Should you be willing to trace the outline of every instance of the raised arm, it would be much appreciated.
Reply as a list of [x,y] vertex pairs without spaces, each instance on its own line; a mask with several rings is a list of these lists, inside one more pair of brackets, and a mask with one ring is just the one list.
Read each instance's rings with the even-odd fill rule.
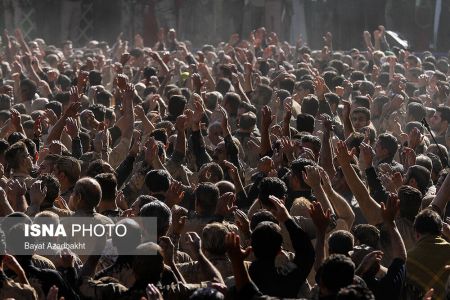
[[347,226],[347,230],[351,230],[353,223],[355,219],[355,214],[350,206],[347,201],[334,190],[332,186],[331,181],[328,175],[324,169],[319,170],[323,188],[327,196],[334,208],[337,217],[345,222]]
[[382,220],[381,217],[381,210],[380,206],[370,195],[368,190],[362,181],[357,175],[351,164],[354,154],[354,149],[348,151],[346,144],[342,141],[337,142],[336,152],[337,158],[340,165],[346,181],[349,187],[359,204],[363,213],[369,224],[374,225],[380,224]]
[[261,157],[268,156],[272,156],[272,147],[270,137],[270,128],[272,121],[273,123],[274,117],[272,116],[272,112],[269,106],[265,105],[261,110],[261,138],[260,155]]
[[406,250],[404,242],[396,225],[395,219],[398,214],[400,210],[400,201],[397,195],[393,194],[390,194],[386,204],[381,203],[381,213],[383,220],[383,224],[389,236],[391,249],[391,254],[394,259],[399,258],[406,262],[407,256]]

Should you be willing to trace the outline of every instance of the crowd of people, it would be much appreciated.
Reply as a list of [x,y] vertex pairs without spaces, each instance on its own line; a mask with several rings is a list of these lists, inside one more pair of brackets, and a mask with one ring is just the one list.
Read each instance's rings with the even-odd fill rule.
[[[388,45],[384,26],[380,26],[374,33],[363,32],[366,50],[335,51],[332,33],[325,33],[323,49],[312,50],[300,40],[294,45],[281,41],[275,33],[259,27],[246,38],[233,33],[228,41],[193,49],[189,42],[178,40],[176,30],[160,30],[157,43],[149,49],[140,35],[127,42],[120,34],[113,45],[93,40],[78,49],[68,40],[59,47],[47,44],[44,39],[26,40],[20,30],[2,33],[0,85],[0,299],[221,299],[450,299],[450,180],[449,171],[450,123],[449,57],[436,57],[430,51],[419,54]],[[98,237],[96,246],[103,254],[80,255],[65,248],[48,254],[35,249],[25,253],[18,251],[18,242],[29,224],[57,224],[75,217],[88,217],[102,224],[122,224],[130,234],[124,243],[117,235]],[[137,222],[135,217],[156,218],[156,222]]]

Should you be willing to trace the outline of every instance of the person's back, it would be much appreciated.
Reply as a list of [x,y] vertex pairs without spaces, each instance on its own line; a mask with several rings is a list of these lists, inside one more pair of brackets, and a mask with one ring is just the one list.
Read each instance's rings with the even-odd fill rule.
[[408,252],[407,265],[407,275],[409,290],[419,290],[418,293],[423,294],[431,288],[433,288],[436,299],[444,299],[446,282],[450,274],[450,270],[445,270],[445,266],[450,263],[450,244],[440,236],[442,228],[442,221],[439,215],[434,211],[430,209],[426,209],[418,214],[414,222],[414,228],[418,238],[416,246]]

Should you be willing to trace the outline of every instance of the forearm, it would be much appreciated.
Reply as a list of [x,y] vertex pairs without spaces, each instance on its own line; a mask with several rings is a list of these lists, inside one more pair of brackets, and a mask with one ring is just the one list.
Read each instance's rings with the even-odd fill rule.
[[382,184],[373,166],[370,167],[365,170],[367,181],[370,191],[371,195],[377,203],[386,202],[388,198],[388,194]]
[[79,137],[75,137],[73,138],[72,139],[72,156],[78,159],[82,156],[83,152],[82,144],[80,139]]
[[186,136],[184,128],[183,130],[177,130],[177,134],[176,141],[174,149],[174,151],[177,151],[183,157],[187,156],[186,155]]
[[317,200],[321,203],[324,211],[326,211],[329,209],[331,212],[331,214],[334,214],[334,210],[321,184],[320,183],[320,178],[319,180],[319,184],[316,184],[318,185],[312,187],[314,194],[315,195]]
[[25,196],[24,195],[23,196],[19,196],[16,198],[16,202],[15,209],[13,209],[17,212],[25,212],[27,210],[28,206]]
[[335,170],[333,162],[333,157],[334,157],[331,145],[331,133],[327,130],[323,133],[322,146],[320,151],[319,164],[327,173],[330,178],[334,177],[335,173]]
[[325,233],[319,233],[316,235],[315,252],[315,256],[314,269],[317,273],[317,271],[320,267],[321,266],[323,261],[325,258]]
[[394,222],[387,224],[389,223],[384,222],[384,227],[387,231],[390,239],[391,252],[392,258],[399,258],[405,261],[406,261],[407,257],[407,254],[403,239],[402,239],[394,220]]
[[154,126],[146,116],[145,116],[141,119],[142,123],[143,136],[146,136],[152,133],[155,128],[154,127]]
[[448,174],[436,196],[431,203],[431,207],[438,212],[441,216],[445,213],[445,209],[448,202],[450,198],[449,196],[450,194],[450,177]]
[[343,172],[347,183],[348,183],[349,187],[360,206],[363,213],[369,224],[374,225],[380,224],[382,222],[381,213],[381,208],[379,204],[371,197],[367,189],[350,164],[340,166]]
[[206,257],[201,250],[200,250],[198,254],[198,260],[199,266],[202,271],[202,272],[209,281],[221,283],[224,284],[223,279],[219,271],[212,264]]
[[186,281],[179,270],[174,261],[173,261],[169,263],[169,266],[174,273],[178,280],[183,283],[185,284],[187,283]]
[[284,222],[284,223],[291,239],[292,243],[295,253],[295,257],[294,262],[305,275],[306,276],[308,275],[310,270],[314,263],[315,257],[315,253],[314,248],[307,233],[300,228],[295,222],[295,221],[291,218]]
[[353,223],[355,219],[355,214],[352,209],[351,207],[346,200],[330,187],[325,189],[325,193],[326,193],[335,210],[337,217],[345,221],[349,231],[352,227]]
[[4,201],[1,201],[0,206],[0,217],[4,217],[14,212],[14,211],[9,202],[5,199]]
[[210,162],[212,160],[208,153],[207,153],[203,138],[201,134],[200,130],[195,130],[193,129],[191,133],[191,134],[193,153],[195,155],[197,168],[199,170],[203,164]]
[[131,155],[128,155],[116,169],[117,177],[117,186],[119,190],[125,182],[129,175],[132,173],[134,161],[135,161],[135,157]]
[[67,117],[64,115],[63,114],[59,120],[58,118],[58,120],[52,128],[47,137],[46,144],[48,145],[54,140],[60,140],[60,137],[63,130],[64,129]]
[[227,156],[230,162],[231,162],[240,170],[239,158],[238,156],[239,152],[238,148],[233,139],[230,133],[224,137],[225,147],[227,152]]
[[347,138],[352,134],[356,131],[355,130],[352,123],[349,115],[345,116],[344,115],[343,122],[344,128],[344,132],[345,138]]
[[268,156],[272,156],[272,147],[270,139],[269,128],[263,128],[261,132],[261,138],[260,155],[261,157]]

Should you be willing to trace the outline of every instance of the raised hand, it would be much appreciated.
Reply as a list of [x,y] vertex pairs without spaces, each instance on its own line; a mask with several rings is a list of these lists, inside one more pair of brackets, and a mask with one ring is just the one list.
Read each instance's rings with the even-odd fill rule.
[[359,158],[361,163],[363,164],[366,169],[371,167],[373,162],[373,159],[375,155],[373,150],[371,146],[363,142],[360,146],[360,154]]
[[179,182],[175,180],[172,180],[172,181],[167,192],[166,193],[166,204],[170,207],[180,204],[184,196],[183,185]]
[[164,254],[164,260],[165,264],[170,265],[174,264],[175,258],[174,260],[175,251],[175,247],[173,243],[170,238],[166,236],[162,236],[160,239],[159,245],[162,249]]
[[269,196],[269,201],[271,202],[272,206],[271,206],[270,210],[274,215],[280,223],[284,223],[286,221],[290,218],[290,215],[287,209],[281,200],[276,197],[272,195]]
[[234,262],[242,262],[247,258],[251,251],[251,248],[242,249],[240,245],[240,239],[239,235],[233,232],[231,232],[226,235],[225,240],[225,246],[227,250],[227,254],[231,261]]
[[313,202],[310,207],[309,209],[309,213],[314,224],[319,233],[325,234],[329,225],[331,221],[331,211],[329,208],[325,213],[323,210],[322,206],[320,202]]
[[304,172],[302,172],[302,176],[305,183],[309,185],[310,187],[314,189],[315,188],[320,187],[321,181],[319,170],[319,167],[315,166],[306,166]]
[[272,112],[269,106],[265,105],[261,110],[261,127],[264,131],[269,130],[269,129],[271,125],[274,120],[275,116],[272,115]]
[[356,152],[355,148],[352,148],[349,152],[347,146],[344,141],[338,141],[336,147],[336,153],[337,159],[340,165],[349,165],[353,161],[355,152]]
[[172,233],[176,235],[180,235],[182,233],[187,220],[188,212],[189,211],[185,208],[177,205],[175,205],[171,208],[172,216],[172,223],[171,225]]
[[234,212],[236,226],[240,229],[240,231],[246,235],[246,237],[250,237],[251,233],[250,228],[250,221],[246,214],[241,210],[240,209],[236,209]]
[[381,214],[383,218],[384,223],[388,225],[393,224],[400,210],[400,201],[397,195],[398,194],[390,193],[389,197],[385,205],[382,201],[381,206]]
[[30,188],[29,194],[30,196],[30,201],[32,205],[36,205],[38,208],[42,204],[46,196],[47,190],[46,186],[42,186],[42,180],[38,180],[32,184]]
[[75,119],[70,117],[66,119],[66,125],[65,127],[66,131],[71,138],[73,139],[79,136],[79,128],[78,124]]
[[152,284],[148,284],[146,288],[147,299],[145,300],[163,300],[162,294],[156,286]]
[[230,214],[238,208],[235,204],[236,199],[236,195],[232,192],[228,192],[228,193],[223,194],[219,199],[216,205],[215,214],[224,217]]

